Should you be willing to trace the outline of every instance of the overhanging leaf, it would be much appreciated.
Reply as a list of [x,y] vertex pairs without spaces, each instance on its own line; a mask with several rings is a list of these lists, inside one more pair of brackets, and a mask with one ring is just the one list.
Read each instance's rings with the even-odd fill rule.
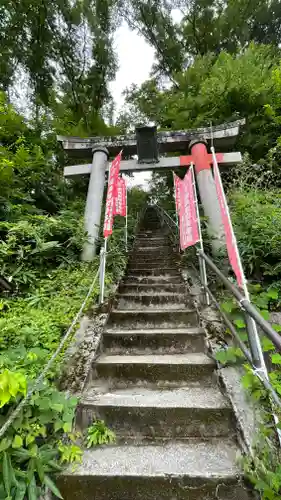
[[271,357],[272,363],[274,364],[281,365],[281,355],[277,353],[275,355],[274,353]]
[[63,498],[59,490],[55,484],[52,480],[48,475],[45,475],[45,477],[44,482],[46,486],[50,489],[55,496],[61,499],[63,499]]
[[246,326],[245,322],[241,319],[238,319],[234,320],[234,324],[238,327],[236,328],[242,329],[246,327]]
[[12,478],[9,463],[8,456],[6,451],[4,451],[3,454],[3,461],[2,465],[3,469],[3,477],[5,489],[8,496],[10,496],[11,490]]
[[15,496],[15,500],[24,500],[25,495],[27,487],[26,483],[22,481],[19,481],[17,487]]
[[226,301],[221,304],[222,309],[226,312],[231,313],[235,307],[234,303],[231,301]]
[[15,449],[21,448],[23,445],[23,440],[21,436],[19,435],[15,435],[13,440],[12,447]]

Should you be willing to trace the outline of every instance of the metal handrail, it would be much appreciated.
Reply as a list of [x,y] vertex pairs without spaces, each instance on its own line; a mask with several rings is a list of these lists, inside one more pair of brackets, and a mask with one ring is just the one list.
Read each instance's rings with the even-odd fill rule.
[[[281,353],[281,339],[277,332],[272,327],[269,322],[265,320],[249,300],[245,298],[237,287],[231,283],[229,279],[221,272],[211,258],[205,254],[202,250],[197,248],[197,253],[206,263],[210,267],[225,286],[232,294],[238,302],[241,309],[244,313],[252,318],[260,327],[275,346]],[[254,357],[247,347],[245,343],[240,339],[239,335],[234,326],[223,311],[208,286],[203,284],[200,276],[201,287],[207,292],[212,301],[219,311],[225,323],[234,337],[246,358],[252,367],[253,373],[257,376],[264,386],[269,392],[272,399],[277,406],[281,409],[281,400],[270,382],[260,367],[255,365]],[[157,206],[159,212],[166,216],[168,215],[164,209],[158,205]],[[273,414],[274,420],[278,423],[277,417]],[[281,442],[281,437],[277,428],[280,442]],[[177,227],[176,223],[173,220],[175,227]],[[251,347],[251,343],[249,338],[250,347]]]
[[[207,264],[215,273],[226,287],[232,294],[236,299],[240,305],[241,309],[248,313],[256,322],[262,329],[267,336],[273,343],[277,349],[281,352],[281,338],[278,334],[272,327],[269,322],[265,320],[253,305],[243,295],[235,285],[231,283],[229,279],[223,274],[209,256],[208,256],[201,250],[197,248],[197,253],[204,259]],[[161,207],[157,205],[158,208],[166,215],[168,215],[165,210]],[[175,222],[173,221],[175,226],[177,227]],[[170,217],[171,221],[173,219]]]
[[[105,238],[104,242],[104,246],[102,246],[100,253],[100,265],[99,286],[100,290],[99,297],[99,305],[103,304],[104,300],[105,292],[105,279],[106,261],[107,255],[111,253],[107,248],[107,239]],[[133,237],[133,241],[130,241],[129,248],[133,247],[135,238],[136,237],[136,233],[139,227],[142,215],[146,210],[145,205],[137,214]],[[126,236],[125,243],[126,253],[128,256],[128,227],[126,227]]]
[[253,305],[244,297],[236,286],[232,284],[229,280],[218,268],[215,264],[210,257],[208,257],[205,253],[198,249],[197,252],[200,254],[207,264],[215,273],[220,279],[226,287],[232,294],[238,302],[242,310],[249,314],[261,328],[267,336],[273,343],[277,349],[281,352],[281,338],[278,334],[272,327],[269,322],[265,320]]

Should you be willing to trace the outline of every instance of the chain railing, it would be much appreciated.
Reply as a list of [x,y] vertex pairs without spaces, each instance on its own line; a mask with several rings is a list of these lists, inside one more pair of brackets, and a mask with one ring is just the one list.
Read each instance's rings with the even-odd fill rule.
[[[240,337],[235,327],[220,307],[219,303],[207,285],[203,283],[199,272],[199,277],[202,289],[207,293],[215,307],[217,308],[223,320],[251,366],[253,374],[258,377],[268,392],[273,402],[281,409],[281,400],[265,373],[261,368],[260,356],[262,356],[262,360],[265,365],[264,354],[259,352],[259,346],[257,345],[255,336],[252,336],[252,332],[249,326],[250,321],[246,321],[246,326],[249,349],[246,344]],[[248,299],[241,292],[219,269],[210,257],[204,253],[201,249],[197,248],[197,254],[215,274],[220,281],[236,300],[240,308],[248,319],[254,320],[268,338],[274,345],[277,351],[281,352],[281,339],[277,332],[272,327],[270,323],[263,318],[259,312]],[[173,234],[174,241],[178,236],[178,231],[177,224],[173,220],[161,206],[156,205],[158,212],[163,220],[167,225],[169,229]],[[273,414],[276,425],[278,422],[277,417]],[[166,220],[173,221],[173,224],[168,224]],[[281,439],[280,431],[277,430],[280,441]]]

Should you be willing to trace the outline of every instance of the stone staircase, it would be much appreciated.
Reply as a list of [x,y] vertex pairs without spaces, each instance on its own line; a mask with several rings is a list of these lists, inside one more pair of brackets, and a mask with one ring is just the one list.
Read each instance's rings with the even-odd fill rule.
[[70,469],[60,480],[59,486],[65,500],[150,500],[154,499],[225,500],[248,500],[251,496],[244,486],[236,460],[239,449],[236,440],[235,420],[232,407],[221,391],[217,382],[215,362],[208,356],[204,331],[200,326],[196,309],[181,277],[177,262],[177,258],[153,208],[147,208],[142,228],[136,238],[134,251],[128,266],[127,273],[116,297],[116,304],[111,313],[103,335],[102,353],[93,365],[91,379],[81,401],[78,417],[79,427],[86,428],[96,418],[103,419],[116,433],[117,441],[115,445],[98,447],[85,451],[82,465],[74,470]]

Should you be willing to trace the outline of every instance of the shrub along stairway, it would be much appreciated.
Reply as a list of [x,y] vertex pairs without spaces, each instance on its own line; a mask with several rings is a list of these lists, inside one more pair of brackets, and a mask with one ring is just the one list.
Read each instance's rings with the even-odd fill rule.
[[81,401],[78,417],[79,425],[85,429],[96,418],[103,419],[116,433],[117,443],[85,451],[82,465],[75,470],[70,470],[60,478],[59,485],[65,500],[93,500],[196,499],[245,500],[251,498],[242,481],[236,459],[239,448],[236,442],[235,420],[231,405],[218,386],[215,363],[207,354],[204,330],[200,328],[197,313],[179,272],[177,258],[153,208],[148,208],[144,217],[143,226],[136,238],[135,248],[128,266],[127,274],[116,297],[116,306],[111,313],[103,335],[102,353],[93,365],[91,379]]

